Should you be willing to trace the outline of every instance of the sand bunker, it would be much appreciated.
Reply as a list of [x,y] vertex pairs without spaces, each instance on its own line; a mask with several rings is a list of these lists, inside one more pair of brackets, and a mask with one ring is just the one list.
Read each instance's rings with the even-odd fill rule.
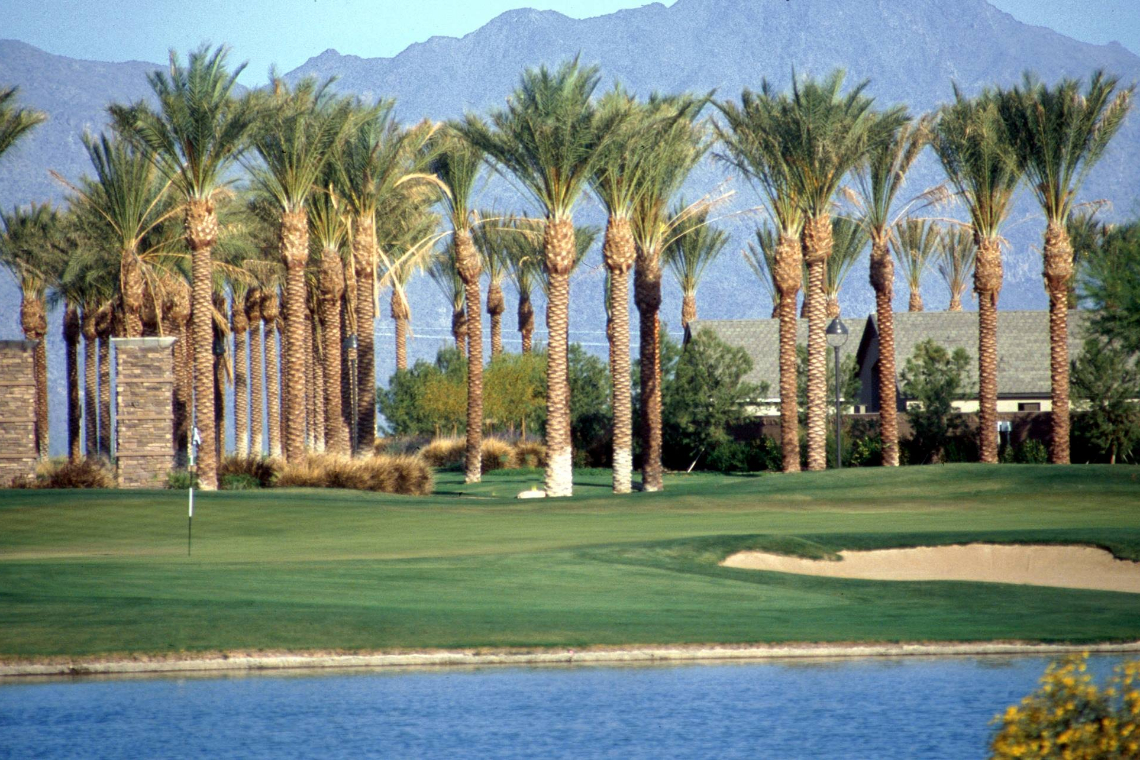
[[739,552],[728,557],[722,564],[728,567],[840,578],[907,581],[941,581],[945,580],[987,582],[1140,593],[1140,563],[1116,559],[1107,550],[1084,546],[1011,545],[972,544],[951,546],[841,552],[842,561],[816,560],[752,551]]

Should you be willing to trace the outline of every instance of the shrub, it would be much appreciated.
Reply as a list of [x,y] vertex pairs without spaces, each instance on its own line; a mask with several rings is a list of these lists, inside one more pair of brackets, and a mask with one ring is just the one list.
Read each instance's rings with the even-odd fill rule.
[[[242,476],[256,484],[252,487],[268,488],[273,485],[281,465],[274,459],[256,455],[228,456],[223,459],[218,470],[219,483],[224,482],[228,476]],[[235,477],[233,482],[237,483],[239,479]]]
[[857,437],[849,443],[847,449],[844,453],[844,465],[855,467],[880,466],[882,462],[882,440],[879,434]]
[[1099,687],[1087,671],[1087,655],[1079,655],[1051,664],[1042,678],[1040,688],[993,719],[999,728],[991,743],[992,756],[997,759],[1066,757],[1081,760],[1140,757],[1140,661],[1133,660],[1119,665],[1104,688]]
[[198,487],[198,480],[196,474],[184,469],[176,469],[169,472],[167,476],[166,488],[173,490],[186,490],[192,487]]
[[482,442],[482,472],[511,468],[514,462],[514,450],[510,443],[496,438],[485,438]]
[[461,465],[464,460],[466,443],[464,438],[450,437],[433,439],[418,452],[419,456],[429,465],[436,468],[440,468]]
[[1043,464],[1048,462],[1048,453],[1043,443],[1035,439],[1027,439],[1015,448],[1013,456],[1013,462],[1020,464]]
[[749,470],[749,459],[750,447],[747,443],[729,440],[716,445],[705,457],[704,466],[699,462],[696,467],[717,472],[745,472]]
[[219,486],[221,490],[231,490],[235,491],[254,490],[258,490],[262,488],[261,484],[257,479],[250,475],[245,473],[229,473],[220,477]]
[[74,461],[66,460],[50,460],[37,466],[35,487],[47,489],[77,489],[112,488],[115,484],[114,476],[102,460],[90,458],[85,458]]
[[540,442],[519,441],[515,446],[512,467],[520,469],[534,469],[546,467],[546,447]]
[[413,495],[429,495],[433,488],[433,479],[429,465],[421,457],[401,455],[397,456],[377,455],[354,459],[344,455],[322,454],[311,454],[298,462],[288,462],[281,465],[275,484],[279,487],[301,487],[338,488]]

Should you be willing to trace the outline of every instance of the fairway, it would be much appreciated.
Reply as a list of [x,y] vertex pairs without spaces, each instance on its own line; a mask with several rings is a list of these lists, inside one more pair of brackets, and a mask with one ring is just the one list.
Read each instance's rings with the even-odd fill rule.
[[1101,546],[1121,558],[1140,561],[1140,467],[955,465],[758,476],[669,476],[664,493],[613,497],[607,471],[580,471],[572,499],[517,501],[514,493],[541,483],[541,471],[494,472],[480,485],[464,487],[460,473],[440,472],[433,497],[406,497],[341,491],[283,490],[197,494],[195,503],[193,556],[186,557],[186,493],[165,491],[0,491],[0,656],[8,658],[136,652],[161,653],[224,650],[407,650],[478,647],[517,648],[716,643],[954,641],[1005,640],[1084,642],[1140,639],[1140,595],[966,582],[883,582],[802,576],[718,567],[732,552],[753,548],[818,558],[842,550],[985,542],[1079,543]]

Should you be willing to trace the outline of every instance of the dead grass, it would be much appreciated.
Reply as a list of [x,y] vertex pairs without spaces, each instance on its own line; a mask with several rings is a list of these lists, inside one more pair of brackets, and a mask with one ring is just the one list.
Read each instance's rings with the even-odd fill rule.
[[434,485],[431,469],[421,457],[400,455],[393,456],[375,455],[355,459],[344,455],[324,454],[309,454],[300,462],[279,463],[274,485],[278,487],[305,487],[334,488],[414,495],[426,495],[432,492]]
[[[545,446],[536,442],[522,442],[514,444],[499,438],[487,437],[482,441],[482,473],[503,469],[538,468],[545,466],[546,454]],[[465,457],[466,443],[464,438],[457,437],[435,438],[420,449],[419,456],[432,466],[437,468],[462,466]]]
[[115,477],[113,472],[104,460],[97,458],[84,458],[73,461],[66,459],[53,459],[41,462],[36,467],[34,478],[18,476],[12,480],[11,487],[21,489],[98,489],[115,487]]

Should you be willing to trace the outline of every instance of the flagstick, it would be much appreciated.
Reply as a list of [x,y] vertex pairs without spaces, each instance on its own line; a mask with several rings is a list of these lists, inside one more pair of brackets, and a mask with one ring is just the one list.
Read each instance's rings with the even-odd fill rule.
[[189,502],[188,525],[188,545],[187,550],[188,558],[191,554],[192,536],[193,499],[194,493],[192,485],[189,489]]

